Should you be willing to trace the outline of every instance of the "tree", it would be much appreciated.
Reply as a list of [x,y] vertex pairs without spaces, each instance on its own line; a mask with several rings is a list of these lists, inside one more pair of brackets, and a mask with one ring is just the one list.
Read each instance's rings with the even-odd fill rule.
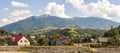
[[5,41],[4,43],[4,39],[0,38],[0,45],[4,45]]
[[60,36],[60,34],[53,34],[52,37],[55,38],[59,38]]
[[113,37],[117,35],[119,35],[119,30],[116,28],[110,30],[105,33],[104,37]]
[[36,35],[35,39],[38,45],[47,45],[47,39],[45,37],[41,37],[41,35]]
[[111,37],[108,43],[108,44],[117,46],[120,45],[120,41],[118,37],[117,36],[115,37]]
[[9,45],[13,45],[15,43],[13,43],[11,38],[10,37],[6,37],[8,38],[5,38],[4,42],[5,40],[5,44],[6,43]]
[[114,28],[113,28],[105,33],[104,37],[108,37],[110,39],[108,43],[108,44],[118,46],[120,45],[120,28],[118,27]]
[[0,30],[0,34],[6,35],[9,34],[8,32],[4,30]]
[[78,37],[75,38],[73,39],[69,42],[77,43],[81,43],[82,42],[82,38],[78,38],[80,37],[76,38]]
[[31,34],[27,34],[27,38],[30,42],[31,45],[36,45],[35,41],[33,41],[35,40],[31,38]]
[[120,24],[119,27],[117,28],[120,28]]
[[44,38],[39,38],[37,42],[39,45],[47,45],[47,40]]

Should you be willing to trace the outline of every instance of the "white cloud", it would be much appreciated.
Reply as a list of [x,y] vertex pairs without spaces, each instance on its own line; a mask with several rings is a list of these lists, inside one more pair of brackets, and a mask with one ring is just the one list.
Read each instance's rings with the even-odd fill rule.
[[24,3],[13,1],[11,3],[12,6],[17,7],[28,7],[29,5]]
[[17,21],[25,19],[33,15],[31,12],[32,11],[26,10],[16,10],[12,12],[11,11],[10,16],[11,20]]
[[0,26],[2,26],[12,23],[22,20],[23,20],[33,15],[29,10],[16,10],[12,12],[10,12],[9,17],[10,18],[4,18],[0,20],[0,24],[1,22]]
[[[108,0],[99,0],[95,3],[91,2],[92,3],[85,4],[84,0],[66,0],[67,2],[73,5],[73,7],[77,9],[85,15],[83,16],[87,16],[90,17],[88,16],[92,17],[90,16],[95,17],[99,17],[107,19],[111,19],[111,20],[116,17],[119,17],[120,17],[120,5],[111,4]],[[120,19],[120,18],[117,18],[119,19]]]
[[9,11],[9,9],[8,8],[4,8],[3,11]]
[[10,15],[14,17],[18,17],[21,16],[19,17],[26,16],[24,17],[31,15],[32,15],[30,11],[28,10],[16,10],[10,13]]
[[69,18],[69,16],[65,14],[65,10],[67,9],[64,8],[64,4],[60,5],[55,3],[56,2],[52,2],[48,3],[47,7],[45,9],[45,13],[53,16],[56,16],[64,18]]
[[42,12],[41,8],[39,11],[40,12]]
[[6,25],[6,22],[7,24],[9,20],[6,18],[4,18],[0,20],[0,27]]

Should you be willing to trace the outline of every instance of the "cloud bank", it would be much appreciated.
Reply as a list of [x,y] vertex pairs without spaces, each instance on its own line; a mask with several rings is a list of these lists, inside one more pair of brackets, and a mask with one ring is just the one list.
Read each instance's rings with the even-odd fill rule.
[[16,10],[12,12],[10,12],[8,16],[10,16],[8,18],[4,18],[0,20],[0,24],[1,22],[0,26],[2,26],[12,23],[25,19],[33,15],[31,11],[27,10]]
[[69,16],[65,14],[65,10],[67,10],[63,7],[65,7],[64,4],[60,5],[55,3],[56,2],[52,2],[48,3],[48,4],[45,8],[45,14],[50,14],[48,15],[56,16],[64,18],[69,18]]
[[108,0],[99,0],[95,3],[91,2],[92,3],[85,4],[84,0],[66,0],[66,2],[72,4],[74,8],[78,9],[78,10],[84,14],[84,16],[91,17],[99,17],[107,19],[111,19],[111,20],[115,18],[116,18],[120,19],[120,18],[117,17],[120,17],[120,5],[111,4]]

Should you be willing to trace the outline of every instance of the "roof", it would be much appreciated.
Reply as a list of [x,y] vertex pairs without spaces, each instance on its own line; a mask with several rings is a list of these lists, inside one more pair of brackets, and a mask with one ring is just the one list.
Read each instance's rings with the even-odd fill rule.
[[58,38],[61,40],[62,40],[66,39],[63,37]]
[[17,43],[23,36],[24,35],[14,35],[12,38],[12,42],[13,42]]
[[67,39],[63,36],[62,36],[58,39],[63,40]]
[[62,36],[58,39],[62,41],[63,41],[64,44],[68,44],[69,43],[66,39],[65,36]]
[[100,41],[98,42],[108,42],[109,40],[109,38],[101,38],[101,36],[98,40]]

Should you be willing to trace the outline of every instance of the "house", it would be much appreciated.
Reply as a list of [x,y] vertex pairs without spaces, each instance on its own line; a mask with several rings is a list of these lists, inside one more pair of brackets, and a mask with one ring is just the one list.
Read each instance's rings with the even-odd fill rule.
[[12,42],[19,46],[30,46],[30,42],[28,40],[25,36],[18,34],[20,35],[14,35],[12,38]]
[[76,43],[72,44],[76,47],[82,47],[82,44],[77,43],[79,44]]
[[48,41],[50,46],[51,45],[68,45],[69,43],[67,39],[65,38],[67,37],[61,36],[58,38],[54,38],[50,40],[50,38]]
[[63,42],[66,46],[67,43],[68,45],[69,43],[65,36],[61,36],[60,38],[59,36],[59,40]]
[[106,37],[103,38],[99,37],[98,39],[99,43],[107,43],[109,40],[109,38],[104,38]]

